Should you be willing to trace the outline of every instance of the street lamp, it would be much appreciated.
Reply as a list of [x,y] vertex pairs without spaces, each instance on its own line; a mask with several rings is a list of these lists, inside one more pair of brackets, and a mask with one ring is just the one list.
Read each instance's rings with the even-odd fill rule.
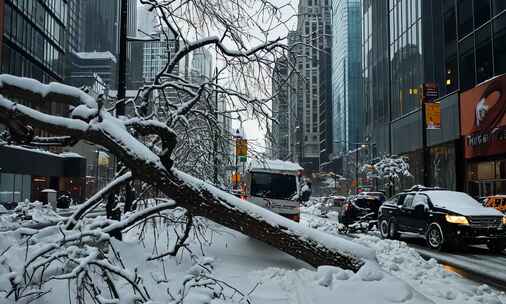
[[[356,143],[347,143],[351,145],[357,146],[357,148],[353,151],[351,151],[355,153],[355,193],[359,192],[358,191],[358,154],[361,149],[364,149],[368,147],[370,145],[367,143],[363,143],[360,142]],[[343,141],[346,145],[346,141],[344,140],[340,140],[342,141],[332,141],[335,143],[343,143]]]

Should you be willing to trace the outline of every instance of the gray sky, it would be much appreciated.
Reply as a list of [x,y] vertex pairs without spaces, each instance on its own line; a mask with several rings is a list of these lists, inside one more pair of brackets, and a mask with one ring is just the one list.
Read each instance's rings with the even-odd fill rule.
[[[243,122],[243,127],[247,137],[250,141],[254,142],[255,148],[265,147],[265,130],[261,129],[258,121],[254,120],[250,120]],[[293,8],[286,8],[282,11],[283,13],[283,17],[286,18],[295,14],[298,4],[299,0],[271,0],[279,6],[290,3]],[[274,39],[278,37],[283,37],[287,35],[288,31],[285,27],[281,27],[271,33],[270,38]],[[290,21],[288,26],[291,30],[295,29],[296,25],[296,17],[293,17]],[[238,128],[240,123],[236,120],[233,124],[234,128]]]

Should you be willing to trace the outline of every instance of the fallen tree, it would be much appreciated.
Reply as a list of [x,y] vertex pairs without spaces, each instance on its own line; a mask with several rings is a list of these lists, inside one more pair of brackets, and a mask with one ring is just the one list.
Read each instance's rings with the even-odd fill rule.
[[[89,295],[95,297],[100,294],[87,271],[88,266],[98,268],[113,298],[118,298],[118,293],[111,276],[120,276],[131,286],[138,302],[149,302],[149,294],[140,287],[137,277],[121,265],[120,269],[109,260],[101,248],[107,234],[127,230],[157,218],[168,220],[167,210],[184,210],[183,220],[170,220],[183,228],[176,233],[177,243],[168,251],[152,255],[151,260],[176,255],[180,249],[185,248],[188,236],[200,217],[205,218],[273,246],[313,266],[330,265],[358,272],[367,259],[376,259],[372,251],[349,241],[307,228],[220,190],[211,184],[217,154],[227,150],[226,145],[230,138],[229,131],[220,126],[219,119],[231,119],[233,114],[246,112],[263,122],[271,119],[269,105],[274,96],[267,90],[274,63],[280,57],[284,57],[292,73],[297,73],[290,49],[283,42],[284,38],[269,39],[269,32],[278,26],[284,26],[278,7],[267,1],[253,2],[244,0],[234,1],[170,1],[140,0],[151,10],[156,11],[163,36],[172,36],[182,42],[177,51],[159,72],[152,83],[140,87],[136,97],[125,100],[111,100],[106,96],[91,97],[83,90],[57,83],[42,84],[35,80],[0,74],[0,123],[8,127],[8,142],[30,146],[70,146],[83,140],[103,147],[116,156],[123,166],[113,181],[81,205],[64,225],[58,227],[63,238],[46,245],[36,243],[36,232],[29,232],[31,241],[27,241],[24,265],[16,271],[12,270],[10,295],[14,295],[16,300],[26,296],[35,297],[44,295],[29,288],[37,274],[37,285],[52,279],[76,279],[83,283]],[[162,192],[167,199],[127,214],[121,221],[108,220],[91,225],[84,225],[83,217],[97,206],[112,192],[132,180],[142,181],[149,187]],[[197,83],[181,77],[176,68],[191,53],[205,48],[213,50],[222,63],[211,78]],[[70,113],[46,113],[39,109],[54,103],[63,105]],[[118,103],[130,104],[132,111],[122,118],[114,116],[115,108]],[[55,261],[60,261],[67,272],[47,277],[48,270]],[[216,106],[218,95],[221,101],[230,105],[230,109],[220,109]],[[263,37],[254,37],[245,30],[253,26]],[[201,34],[204,28],[208,38],[195,34],[193,41],[187,31]],[[169,98],[167,90],[177,93],[178,99]],[[49,136],[36,136],[36,130],[43,130]],[[28,253],[30,247],[37,249]],[[209,34],[219,32],[219,36]]]
[[[133,176],[157,188],[183,208],[195,216],[201,216],[271,245],[316,267],[322,265],[332,265],[351,270],[357,271],[364,262],[360,259],[368,255],[364,249],[364,254],[357,253],[352,243],[342,240],[333,244],[319,232],[303,229],[296,224],[280,216],[271,213],[222,191],[204,182],[186,175],[174,168],[166,168],[161,157],[170,157],[170,155],[159,156],[142,144],[126,130],[128,126],[137,126],[131,121],[119,120],[103,110],[98,112],[96,117],[87,122],[81,119],[52,116],[11,101],[5,97],[10,92],[5,92],[0,99],[0,122],[11,127],[11,133],[16,134],[15,138],[29,138],[27,129],[36,128],[42,129],[59,136],[68,136],[75,140],[85,140],[105,147],[120,159],[131,171]],[[142,128],[152,128],[153,132],[171,132],[168,128],[162,127],[158,121],[142,121]],[[0,86],[7,81],[11,82],[10,88],[15,91],[14,82],[22,86],[24,79],[2,75],[0,79]],[[88,209],[75,211],[81,215],[97,206],[97,204],[84,204]],[[13,124],[23,126],[24,128],[12,128]],[[73,216],[75,222],[81,216]],[[75,225],[68,225],[69,230]],[[40,88],[48,88],[40,84]],[[120,180],[127,178],[123,175]],[[114,184],[120,182],[115,179]],[[73,88],[68,87],[69,92]],[[83,102],[80,106],[86,106]]]

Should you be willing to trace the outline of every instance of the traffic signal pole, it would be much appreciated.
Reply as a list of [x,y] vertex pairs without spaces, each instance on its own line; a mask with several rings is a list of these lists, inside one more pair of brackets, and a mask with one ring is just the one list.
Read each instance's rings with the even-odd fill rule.
[[116,110],[116,115],[117,117],[125,115],[125,104],[124,100],[126,96],[126,75],[127,53],[127,33],[128,11],[128,0],[121,0],[120,7],[120,25],[119,44],[119,48],[118,77],[117,99]]

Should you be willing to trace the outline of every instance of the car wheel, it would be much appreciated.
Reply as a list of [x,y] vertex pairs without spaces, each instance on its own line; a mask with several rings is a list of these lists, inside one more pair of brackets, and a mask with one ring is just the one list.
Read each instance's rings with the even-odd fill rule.
[[431,249],[438,250],[438,251],[442,250],[444,245],[445,239],[443,230],[441,226],[437,223],[431,223],[428,227],[426,234],[426,240],[427,244]]
[[389,239],[390,238],[389,229],[389,223],[387,219],[386,218],[382,218],[380,219],[379,220],[379,227],[381,238],[385,239]]
[[506,249],[506,240],[502,240],[502,241],[489,242],[487,245],[488,249],[493,253],[499,254],[500,253],[505,249]]
[[398,231],[397,230],[397,226],[395,222],[395,221],[390,220],[389,223],[388,228],[389,226],[389,238],[392,239],[399,239],[400,237],[400,235]]

